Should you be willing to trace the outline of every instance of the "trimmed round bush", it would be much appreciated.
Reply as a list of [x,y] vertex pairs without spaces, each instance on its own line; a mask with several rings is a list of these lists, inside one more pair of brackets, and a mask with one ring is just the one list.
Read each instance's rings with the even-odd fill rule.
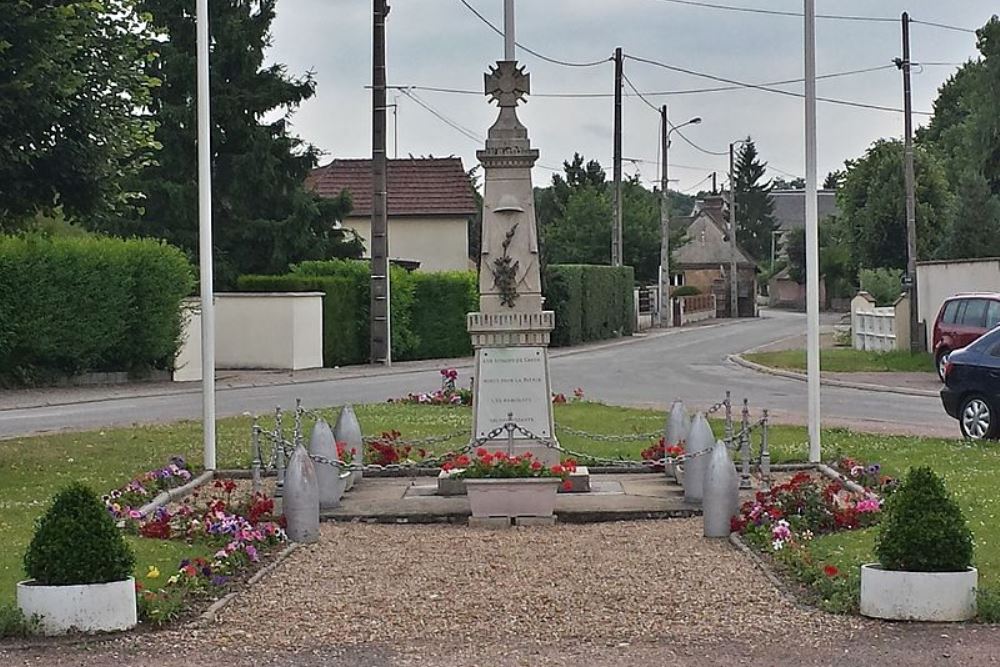
[[24,567],[29,577],[44,585],[82,585],[124,580],[131,576],[135,562],[134,554],[102,502],[89,488],[80,483],[73,483],[56,494],[52,506],[37,522],[34,536],[24,557]]
[[947,491],[940,477],[927,466],[909,469],[903,482],[887,501],[875,548],[881,566],[887,570],[921,572],[961,572],[966,570],[972,562],[973,550],[972,536],[961,510]]

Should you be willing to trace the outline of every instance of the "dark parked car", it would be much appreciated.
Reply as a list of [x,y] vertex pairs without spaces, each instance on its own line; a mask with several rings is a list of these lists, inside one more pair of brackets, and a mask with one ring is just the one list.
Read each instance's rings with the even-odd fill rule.
[[945,385],[940,394],[945,411],[952,417],[958,420],[962,434],[969,439],[996,439],[1000,434],[1000,326],[988,332],[966,347],[952,352],[944,365]]
[[932,351],[936,360],[939,377],[944,381],[944,367],[950,353],[954,350],[966,347],[986,332],[1000,324],[1000,293],[971,293],[957,295],[946,299],[940,309],[934,324],[932,343]]

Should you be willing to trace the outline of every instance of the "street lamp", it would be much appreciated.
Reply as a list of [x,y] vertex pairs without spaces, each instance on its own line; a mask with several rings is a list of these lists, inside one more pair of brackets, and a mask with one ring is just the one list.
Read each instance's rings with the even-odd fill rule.
[[666,278],[667,289],[669,298],[670,275],[669,270],[669,214],[668,191],[668,161],[667,156],[670,143],[670,134],[683,127],[702,123],[701,117],[694,117],[686,122],[671,128],[668,121],[667,112],[667,105],[662,105],[661,110],[661,156],[662,161],[661,170],[661,204],[660,212],[661,232],[660,265],[658,275],[658,298],[657,302],[658,324],[662,326],[673,326],[672,308],[668,307],[666,319],[663,318],[664,301],[664,283]]

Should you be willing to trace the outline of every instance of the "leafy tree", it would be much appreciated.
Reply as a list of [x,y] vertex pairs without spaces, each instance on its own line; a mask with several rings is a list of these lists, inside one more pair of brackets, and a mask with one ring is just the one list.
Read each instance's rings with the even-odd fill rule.
[[0,184],[0,227],[17,227],[40,213],[47,215],[59,212],[70,217],[111,217],[127,209],[134,196],[126,185],[126,178],[146,163],[154,146],[152,123],[136,111],[150,102],[150,90],[158,82],[144,70],[152,45],[142,17],[134,12],[134,0],[36,2],[4,1],[0,15]]
[[772,180],[772,190],[800,190],[805,188],[805,179],[801,177],[797,177],[787,180],[781,177],[777,177]]
[[[849,296],[854,290],[854,283],[856,271],[851,264],[848,244],[844,243],[840,234],[840,226],[837,220],[828,218],[819,224],[819,245],[820,275],[825,281],[827,298]],[[799,284],[806,284],[806,261],[805,228],[796,228],[787,233],[784,240],[784,249],[787,256],[789,276]]]
[[835,170],[828,173],[823,182],[823,189],[834,190],[839,189],[844,177],[844,172],[841,170]]
[[[846,175],[837,195],[845,232],[844,240],[851,249],[852,261],[860,268],[888,267],[905,268],[907,260],[905,203],[903,179],[903,146],[899,140],[878,140],[868,149],[863,157],[845,162]],[[925,259],[935,256],[950,214],[950,195],[946,178],[940,165],[931,153],[917,145],[915,152],[916,217],[918,257]]]
[[986,179],[980,174],[966,170],[959,183],[954,216],[938,256],[947,259],[991,257],[1000,256],[1000,196],[991,194]]
[[[289,116],[297,106],[314,95],[315,84],[311,74],[292,78],[282,64],[263,65],[277,0],[217,0],[210,3],[213,178],[213,211],[216,275],[221,286],[233,285],[239,273],[282,273],[291,263],[312,259],[359,256],[362,250],[360,242],[335,225],[350,208],[348,196],[324,200],[305,188],[305,178],[317,162],[318,150],[289,132]],[[155,135],[162,147],[155,164],[146,168],[138,181],[146,197],[142,219],[110,231],[160,236],[197,256],[198,246],[196,82],[196,44],[194,0],[137,0],[140,9],[150,13],[153,27],[162,38],[157,57],[149,64],[149,73],[162,82],[148,107],[159,124]],[[278,119],[266,121],[280,112]]]
[[[577,153],[572,160],[564,163],[565,176],[554,174],[550,188],[535,188],[536,215],[538,219],[544,263],[575,263],[606,264],[610,262],[611,223],[612,217],[610,184],[601,165],[595,160],[587,161]],[[634,268],[637,281],[656,282],[660,249],[659,192],[645,189],[637,177],[625,179],[622,186],[624,263]],[[667,197],[672,216],[687,215],[694,200],[680,193],[670,192]],[[670,241],[672,252],[685,241],[683,230],[673,230]]]
[[741,146],[735,162],[734,187],[736,208],[737,242],[745,250],[759,263],[769,260],[772,234],[775,229],[775,221],[773,215],[773,202],[770,196],[772,188],[771,182],[762,182],[767,166],[759,160],[755,144],[748,138]]

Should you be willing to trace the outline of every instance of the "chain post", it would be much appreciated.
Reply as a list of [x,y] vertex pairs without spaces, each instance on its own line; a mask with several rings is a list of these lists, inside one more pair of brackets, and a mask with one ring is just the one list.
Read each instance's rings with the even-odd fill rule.
[[252,489],[255,494],[261,490],[261,468],[262,464],[260,442],[260,427],[258,419],[254,414],[251,430],[251,440],[252,456],[251,469]]
[[727,444],[732,448],[734,434],[732,413],[731,392],[727,389],[723,403],[725,410],[725,421],[724,434]]
[[750,412],[748,404],[748,399],[744,398],[743,400],[740,441],[741,465],[741,475],[739,488],[743,489],[747,489],[751,488],[750,464],[751,449],[750,418],[749,416]]
[[283,495],[285,476],[285,462],[284,439],[282,421],[283,416],[281,406],[275,407],[275,424],[274,435],[276,451],[275,461],[277,474],[277,483],[275,496],[279,497]]
[[301,400],[300,398],[296,398],[296,402],[294,423],[293,447],[297,447],[303,443],[303,421],[304,411]]
[[508,412],[508,422],[506,426],[507,430],[507,451],[508,457],[512,457],[514,450],[514,431],[513,412]]
[[761,424],[761,472],[763,491],[769,491],[771,487],[771,466],[769,449],[768,432],[769,423],[768,410],[764,409]]

